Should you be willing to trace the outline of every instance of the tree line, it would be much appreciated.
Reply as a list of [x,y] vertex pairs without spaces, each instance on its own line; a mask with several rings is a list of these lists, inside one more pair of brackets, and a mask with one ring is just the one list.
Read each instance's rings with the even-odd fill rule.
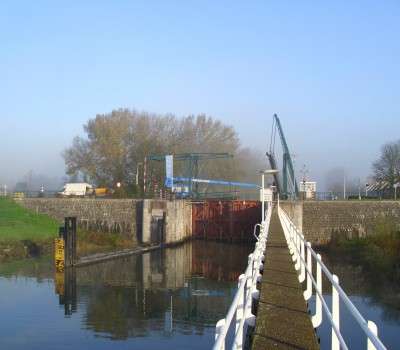
[[[205,179],[259,183],[259,170],[269,168],[265,155],[247,148],[241,148],[239,137],[233,126],[227,125],[203,114],[195,116],[191,115],[179,118],[172,114],[160,115],[128,109],[119,109],[107,114],[99,114],[82,126],[87,137],[75,136],[71,145],[61,153],[66,165],[66,174],[73,179],[92,183],[96,186],[115,188],[117,183],[139,195],[145,181],[150,188],[154,182],[163,187],[165,180],[165,162],[156,161],[146,161],[146,180],[144,178],[144,162],[151,156],[159,156],[196,153],[227,153],[234,156],[223,159],[202,160],[198,163],[199,177]],[[400,180],[400,139],[382,144],[380,158],[372,163],[372,177],[374,182],[386,182],[391,187]],[[174,177],[186,177],[189,163],[184,161],[174,161]],[[142,186],[135,186],[137,178]]]
[[[107,114],[100,114],[83,125],[86,137],[77,136],[73,138],[71,146],[65,149],[62,153],[68,175],[94,184],[98,187],[108,187],[115,188],[117,183],[134,191],[139,191],[141,186],[135,186],[137,176],[143,185],[143,167],[146,159],[146,182],[150,187],[153,183],[164,184],[165,180],[165,162],[148,161],[150,156],[164,156],[169,154],[210,153],[228,153],[235,156],[233,160],[231,157],[214,160],[205,160],[198,163],[198,170],[202,178],[209,179],[218,179],[226,181],[241,181],[248,175],[247,171],[255,171],[248,167],[249,163],[243,166],[251,157],[255,162],[254,167],[258,167],[257,162],[260,158],[259,154],[248,149],[241,149],[238,134],[232,126],[226,125],[205,115],[189,116],[179,118],[171,114],[162,116],[129,109],[119,109]],[[188,163],[184,161],[174,161],[174,176],[185,177],[187,172]],[[258,168],[255,173],[259,174]]]

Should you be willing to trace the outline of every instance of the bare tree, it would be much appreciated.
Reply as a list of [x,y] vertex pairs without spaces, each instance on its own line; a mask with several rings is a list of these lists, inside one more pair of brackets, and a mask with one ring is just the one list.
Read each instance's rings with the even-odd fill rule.
[[372,167],[374,180],[378,182],[387,182],[390,186],[399,181],[400,175],[400,139],[395,142],[390,141],[386,143],[381,146],[381,155],[379,159],[373,162]]

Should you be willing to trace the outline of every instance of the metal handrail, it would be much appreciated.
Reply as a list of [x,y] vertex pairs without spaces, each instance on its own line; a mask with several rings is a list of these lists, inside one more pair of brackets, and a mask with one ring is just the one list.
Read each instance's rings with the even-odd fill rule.
[[[265,219],[261,224],[256,224],[253,233],[257,240],[254,252],[248,256],[248,265],[244,274],[240,275],[238,281],[238,289],[225,318],[220,320],[216,325],[215,342],[213,348],[215,350],[224,350],[226,345],[226,337],[231,326],[233,326],[232,321],[236,313],[235,334],[231,349],[243,349],[244,345],[244,339],[246,335],[247,326],[254,326],[256,317],[252,313],[252,303],[259,298],[259,292],[257,289],[257,282],[261,282],[262,275],[259,273],[263,268],[263,264],[265,260],[265,252],[270,224],[270,220],[273,206],[269,205],[266,212]],[[260,233],[257,238],[256,231],[257,227],[260,227]]]
[[[332,349],[346,349],[348,348],[340,332],[340,317],[339,300],[342,300],[345,305],[368,339],[367,346],[368,350],[377,349],[387,349],[378,337],[377,326],[371,321],[366,322],[362,316],[339,285],[339,280],[336,275],[332,275],[323,263],[319,254],[316,254],[299,230],[295,226],[286,213],[278,206],[278,213],[286,238],[290,251],[293,255],[296,270],[300,270],[299,281],[303,282],[307,276],[306,288],[304,295],[306,301],[312,296],[312,289],[314,289],[316,298],[316,311],[312,319],[313,326],[318,327],[322,321],[322,308],[325,312],[326,316],[330,323],[332,328]],[[332,310],[331,312],[322,294],[322,276],[321,269],[332,285]],[[317,268],[316,275],[317,280],[314,279],[312,272],[312,256],[315,259]],[[307,262],[305,257],[307,252]]]

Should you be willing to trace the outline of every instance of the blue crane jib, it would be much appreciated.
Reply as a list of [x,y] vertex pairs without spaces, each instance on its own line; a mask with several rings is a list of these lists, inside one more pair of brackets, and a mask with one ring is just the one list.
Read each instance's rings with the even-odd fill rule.
[[[251,187],[261,189],[261,186],[256,184],[228,181],[205,179],[198,179],[198,161],[202,159],[225,158],[234,156],[227,153],[189,153],[185,154],[160,156],[152,156],[148,158],[151,160],[166,160],[166,178],[165,187],[172,188],[171,193],[172,191],[177,198],[200,198],[204,193],[200,194],[198,190],[198,185],[201,183],[206,184],[225,185],[247,187]],[[174,158],[181,160],[190,160],[190,172],[189,176],[183,177],[173,177],[173,164]],[[195,174],[192,173],[192,168],[195,164]],[[183,185],[184,182],[188,185]]]
[[226,185],[238,186],[247,187],[253,187],[260,188],[262,187],[256,184],[244,183],[227,181],[215,180],[201,179],[173,177],[174,178],[167,178],[166,181],[166,187],[173,187],[174,183],[179,182],[185,182],[206,183],[213,184]]

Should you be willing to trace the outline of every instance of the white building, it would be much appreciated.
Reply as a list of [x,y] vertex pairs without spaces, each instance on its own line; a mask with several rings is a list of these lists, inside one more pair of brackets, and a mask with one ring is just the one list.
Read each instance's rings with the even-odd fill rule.
[[299,188],[300,194],[300,199],[314,199],[316,198],[316,194],[317,188],[316,182],[302,181],[301,180]]

